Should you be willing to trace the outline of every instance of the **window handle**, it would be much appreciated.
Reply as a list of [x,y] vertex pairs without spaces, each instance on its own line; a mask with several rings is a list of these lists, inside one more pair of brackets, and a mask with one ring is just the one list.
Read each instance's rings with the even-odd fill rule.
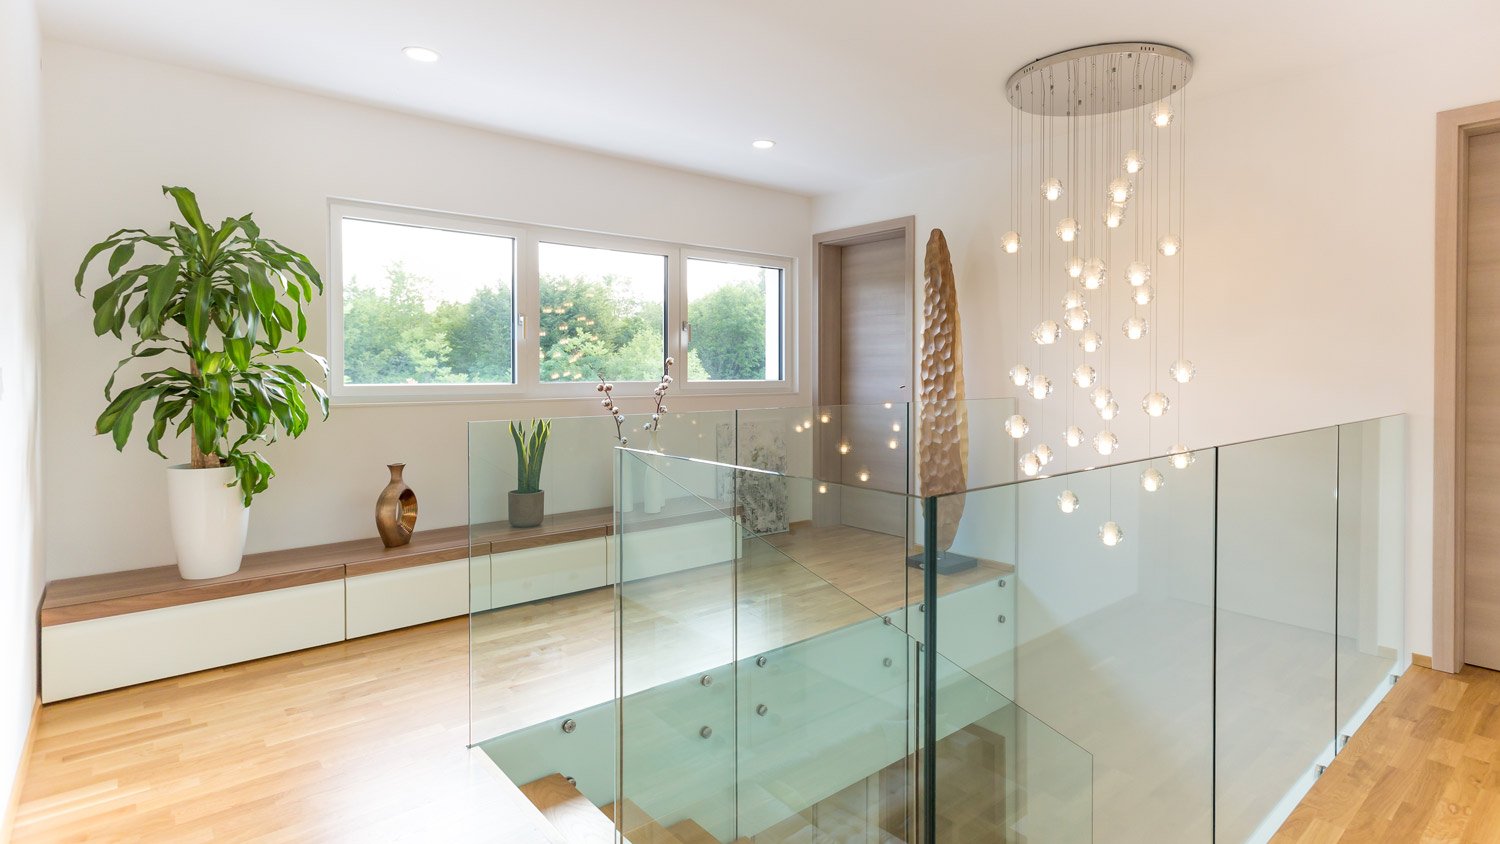
[[691,326],[689,321],[681,321],[681,331],[683,342],[690,344],[691,342]]
[[524,315],[517,315],[518,329],[518,338],[521,342],[526,340],[526,319]]

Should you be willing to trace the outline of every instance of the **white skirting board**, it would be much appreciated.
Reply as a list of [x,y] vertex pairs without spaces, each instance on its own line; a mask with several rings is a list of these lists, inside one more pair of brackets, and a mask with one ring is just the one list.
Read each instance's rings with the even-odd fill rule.
[[42,700],[49,702],[344,640],[345,581],[340,580],[44,627],[41,632]]
[[463,558],[447,562],[351,577],[346,580],[346,612],[345,633],[348,639],[463,615],[468,612],[470,583],[470,559]]

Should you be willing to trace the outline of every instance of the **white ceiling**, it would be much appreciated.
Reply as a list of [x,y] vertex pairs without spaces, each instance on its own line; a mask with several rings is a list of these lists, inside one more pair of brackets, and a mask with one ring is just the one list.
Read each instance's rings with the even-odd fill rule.
[[[1100,41],[1140,38],[1181,46],[1197,59],[1194,98],[1377,52],[1427,43],[1437,50],[1453,27],[1500,26],[1496,0],[1255,0],[1067,0],[760,0],[261,0],[233,3],[222,0],[40,0],[45,31],[51,37],[506,132],[809,194],[835,191],[995,148],[1005,137],[1004,79],[1020,64],[1050,52]],[[442,61],[426,66],[404,58],[399,49],[412,43],[440,50]],[[776,149],[761,153],[748,145],[757,136],[777,139]]]

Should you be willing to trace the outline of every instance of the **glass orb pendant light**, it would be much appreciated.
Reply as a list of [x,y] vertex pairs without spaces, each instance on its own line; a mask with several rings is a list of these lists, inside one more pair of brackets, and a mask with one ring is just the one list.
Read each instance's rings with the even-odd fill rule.
[[1081,257],[1074,256],[1067,259],[1065,263],[1065,268],[1069,277],[1076,279],[1080,277],[1084,271],[1085,263]]
[[1019,439],[1025,436],[1029,431],[1029,423],[1023,415],[1015,414],[1006,419],[1003,425],[1004,430],[1014,439]]
[[1080,349],[1087,353],[1093,353],[1099,351],[1103,345],[1103,338],[1100,333],[1092,329],[1088,329],[1081,333],[1078,343]]
[[1117,203],[1110,203],[1103,213],[1102,217],[1105,227],[1112,229],[1117,229],[1122,225],[1125,219],[1125,206]]
[[1191,465],[1195,462],[1195,455],[1188,448],[1185,444],[1179,443],[1174,445],[1168,450],[1169,462],[1175,468],[1180,469],[1184,469]]
[[1160,490],[1165,484],[1165,478],[1160,471],[1153,467],[1145,470],[1142,474],[1140,480],[1142,489],[1148,492],[1154,492]]
[[1075,425],[1067,427],[1064,433],[1064,438],[1065,442],[1068,447],[1078,447],[1082,445],[1085,440],[1085,433],[1081,427]]
[[1049,201],[1057,201],[1063,194],[1063,186],[1061,181],[1056,177],[1045,179],[1041,186],[1042,196]]
[[1137,149],[1131,149],[1125,155],[1123,162],[1123,168],[1126,173],[1133,175],[1142,171],[1144,167],[1144,159],[1142,153]]
[[1108,430],[1097,432],[1093,439],[1093,445],[1096,452],[1103,456],[1110,456],[1118,447],[1118,437]]
[[1144,284],[1150,279],[1151,273],[1149,265],[1140,261],[1134,261],[1127,266],[1126,273],[1126,279],[1131,286],[1138,287]]
[[1097,412],[1102,419],[1107,422],[1112,420],[1118,416],[1120,409],[1118,402],[1112,400],[1101,407],[1097,408]]
[[1137,305],[1144,306],[1150,304],[1154,298],[1154,292],[1150,285],[1142,285],[1132,288],[1131,293],[1131,300]]
[[1106,266],[1103,261],[1096,257],[1085,262],[1080,278],[1085,289],[1096,290],[1102,287],[1107,278]]
[[1091,365],[1085,364],[1081,364],[1073,370],[1071,377],[1074,384],[1080,388],[1085,388],[1093,386],[1097,380],[1097,371]]
[[1159,391],[1154,391],[1147,394],[1142,401],[1142,408],[1147,415],[1154,418],[1160,418],[1166,413],[1170,406],[1170,401],[1167,395]]
[[1021,246],[1021,238],[1018,232],[1012,230],[1004,233],[1001,237],[1000,243],[1003,251],[1009,254],[1014,254],[1018,252]]
[[1051,345],[1057,342],[1061,336],[1061,328],[1058,322],[1048,319],[1039,323],[1032,331],[1032,339],[1039,345]]
[[1034,399],[1041,400],[1047,398],[1051,393],[1053,389],[1052,383],[1049,377],[1043,374],[1037,374],[1032,377],[1028,390],[1028,394]]
[[1134,340],[1138,340],[1144,337],[1149,331],[1149,325],[1145,317],[1133,316],[1126,319],[1122,326],[1122,330],[1127,339]]
[[1080,501],[1077,495],[1071,490],[1065,490],[1058,495],[1057,504],[1060,511],[1064,514],[1070,514],[1076,512],[1080,506]]
[[1076,238],[1080,229],[1078,221],[1073,218],[1069,217],[1061,220],[1057,225],[1056,230],[1056,234],[1059,239],[1064,242],[1073,242]]
[[1018,387],[1026,387],[1032,377],[1029,368],[1023,364],[1017,364],[1010,369],[1008,373],[1009,378],[1012,384]]
[[1162,256],[1171,257],[1179,253],[1182,247],[1181,239],[1177,236],[1172,234],[1168,234],[1161,237],[1158,243],[1158,250]]
[[1068,308],[1064,315],[1064,322],[1069,329],[1075,331],[1081,331],[1087,327],[1090,323],[1090,316],[1088,311],[1081,307]]
[[1090,400],[1093,406],[1097,409],[1103,407],[1113,400],[1113,395],[1111,390],[1107,387],[1103,386],[1098,386],[1090,394]]
[[1185,358],[1181,358],[1176,361],[1170,366],[1169,371],[1170,376],[1177,382],[1181,384],[1185,384],[1191,381],[1196,373],[1195,365],[1189,360]]
[[1023,474],[1028,477],[1032,477],[1039,473],[1042,466],[1040,459],[1035,452],[1028,452],[1019,459],[1019,466]]
[[1042,466],[1048,465],[1054,458],[1054,452],[1047,444],[1043,443],[1038,445],[1033,451]]
[[1065,295],[1062,301],[1062,307],[1066,310],[1077,308],[1083,308],[1086,303],[1082,293],[1076,290],[1069,290]]
[[1160,128],[1165,128],[1171,124],[1175,116],[1169,104],[1165,102],[1159,102],[1153,108],[1150,114],[1150,118],[1153,125]]
[[1099,533],[1099,537],[1101,542],[1107,547],[1114,547],[1123,542],[1124,536],[1124,532],[1116,521],[1108,521],[1101,526]]
[[1107,194],[1109,199],[1115,203],[1122,204],[1129,200],[1133,194],[1133,183],[1128,179],[1121,177],[1117,177],[1110,182],[1107,188]]

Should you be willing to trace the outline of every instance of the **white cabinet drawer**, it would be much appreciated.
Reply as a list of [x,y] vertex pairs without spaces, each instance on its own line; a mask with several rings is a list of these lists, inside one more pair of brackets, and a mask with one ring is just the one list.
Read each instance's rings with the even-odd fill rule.
[[490,554],[490,590],[492,606],[498,608],[605,586],[608,582],[606,575],[606,539],[599,538]]
[[351,577],[347,578],[347,605],[346,636],[351,639],[380,632],[468,614],[470,592],[470,560],[466,557],[446,562]]
[[42,700],[49,702],[344,640],[345,582],[339,580],[43,627],[41,633]]

